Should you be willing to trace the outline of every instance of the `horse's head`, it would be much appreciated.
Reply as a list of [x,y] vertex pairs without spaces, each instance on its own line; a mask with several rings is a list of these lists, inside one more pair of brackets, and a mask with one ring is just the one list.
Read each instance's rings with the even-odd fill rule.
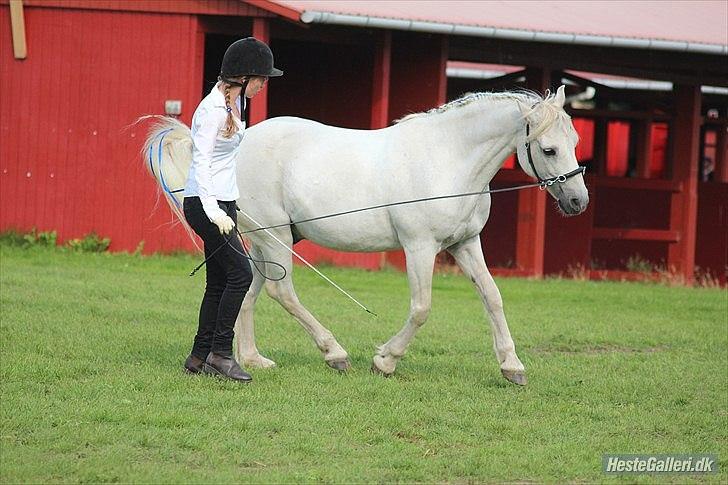
[[558,202],[559,209],[566,215],[575,215],[584,211],[588,205],[589,199],[583,176],[583,172],[579,172],[579,167],[575,154],[575,147],[578,141],[578,136],[568,114],[563,110],[565,99],[564,86],[562,85],[555,94],[548,95],[531,106],[520,103],[524,123],[517,147],[518,160],[521,167],[526,173],[544,183],[547,190]]

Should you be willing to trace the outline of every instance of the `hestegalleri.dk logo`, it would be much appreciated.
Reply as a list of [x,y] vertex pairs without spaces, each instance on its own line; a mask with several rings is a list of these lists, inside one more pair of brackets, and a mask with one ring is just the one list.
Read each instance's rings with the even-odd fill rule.
[[718,473],[717,455],[713,454],[648,455],[644,454],[620,454],[618,455],[603,455],[602,463],[603,473],[611,474],[688,473]]

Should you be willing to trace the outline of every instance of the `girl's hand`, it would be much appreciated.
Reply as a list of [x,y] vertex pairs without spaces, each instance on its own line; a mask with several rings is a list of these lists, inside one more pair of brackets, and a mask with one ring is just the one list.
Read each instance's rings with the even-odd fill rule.
[[220,233],[225,235],[230,233],[234,227],[234,223],[232,219],[227,215],[223,215],[212,220],[212,222],[218,226]]

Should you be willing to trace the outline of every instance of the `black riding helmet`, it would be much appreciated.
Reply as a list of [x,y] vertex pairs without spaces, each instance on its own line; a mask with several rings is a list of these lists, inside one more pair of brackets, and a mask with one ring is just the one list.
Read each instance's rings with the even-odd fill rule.
[[223,58],[220,74],[220,79],[233,84],[240,84],[238,83],[229,81],[230,78],[244,76],[253,76],[276,77],[284,75],[282,71],[274,67],[274,62],[273,55],[269,47],[263,42],[258,40],[253,37],[248,37],[239,40],[231,44],[226,51]]

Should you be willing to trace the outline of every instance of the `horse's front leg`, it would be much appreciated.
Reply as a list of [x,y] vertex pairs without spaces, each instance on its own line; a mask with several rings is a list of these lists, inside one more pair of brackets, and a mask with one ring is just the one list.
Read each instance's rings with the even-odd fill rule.
[[322,353],[328,366],[340,371],[347,371],[351,366],[347,353],[339,344],[333,334],[318,321],[300,302],[294,290],[290,277],[287,276],[284,280],[266,285],[266,289],[269,295],[274,299],[300,323],[313,339],[316,345]]
[[[303,305],[299,300],[294,289],[292,278],[292,261],[291,254],[281,247],[262,248],[266,260],[279,262],[286,271],[286,275],[281,281],[269,281],[265,287],[269,295],[275,300],[300,323],[313,339],[317,347],[322,353],[327,364],[336,370],[345,371],[351,367],[347,352],[340,345],[332,333],[319,322]],[[289,232],[286,242],[291,244]]]
[[[261,355],[258,350],[255,342],[254,325],[254,309],[256,302],[264,283],[265,279],[259,270],[266,271],[266,267],[265,263],[259,262],[252,266],[253,279],[250,287],[243,301],[242,306],[236,321],[235,331],[236,345],[236,360],[240,363],[247,367],[258,368],[268,368],[275,367],[275,362]],[[262,261],[262,253],[253,246],[250,251],[251,257],[258,261]]]
[[524,367],[515,352],[515,346],[510,334],[504,313],[501,295],[485,263],[479,236],[475,236],[448,249],[462,270],[474,283],[479,293],[490,318],[495,352],[503,375],[508,380],[519,385],[526,385],[526,376]]
[[387,376],[394,373],[397,363],[405,353],[408,345],[418,330],[426,321],[431,308],[431,293],[433,269],[437,248],[433,246],[414,250],[405,248],[407,272],[410,287],[411,299],[409,316],[403,328],[386,343],[379,347],[374,357],[372,370]]

